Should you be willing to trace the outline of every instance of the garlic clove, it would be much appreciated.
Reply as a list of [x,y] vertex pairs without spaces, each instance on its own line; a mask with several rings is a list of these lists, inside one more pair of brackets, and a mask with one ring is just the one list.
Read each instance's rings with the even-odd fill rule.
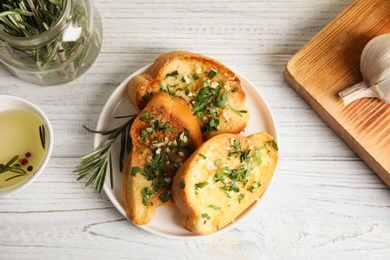
[[343,100],[346,105],[358,99],[365,97],[374,97],[390,104],[390,34],[384,34],[376,37],[369,41],[363,50],[360,62],[360,70],[362,73],[364,81],[340,92],[339,95]]
[[373,92],[375,92],[378,98],[385,102],[386,102],[390,104],[390,77],[389,77],[375,85],[370,88]]
[[345,105],[347,105],[358,99],[366,97],[372,97],[376,98],[378,97],[376,93],[370,88],[368,88],[368,82],[364,81],[357,84],[356,84],[349,88],[340,92],[339,91],[339,96],[344,99],[343,100]]
[[376,37],[369,41],[363,50],[361,57],[360,69],[364,78],[364,80],[368,81],[370,86],[375,84],[382,80],[387,76],[389,76],[390,70],[390,34],[384,34]]

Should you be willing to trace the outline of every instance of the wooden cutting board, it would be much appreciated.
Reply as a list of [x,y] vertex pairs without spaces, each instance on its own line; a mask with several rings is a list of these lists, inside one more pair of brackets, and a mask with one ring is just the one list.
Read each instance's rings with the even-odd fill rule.
[[339,92],[363,80],[360,70],[360,57],[363,49],[370,39],[378,35],[390,33],[390,0],[357,0],[329,24],[288,61],[284,74],[285,80],[311,107],[365,162],[390,188],[390,105],[377,99],[371,98],[363,98],[345,106],[342,100],[338,95]]

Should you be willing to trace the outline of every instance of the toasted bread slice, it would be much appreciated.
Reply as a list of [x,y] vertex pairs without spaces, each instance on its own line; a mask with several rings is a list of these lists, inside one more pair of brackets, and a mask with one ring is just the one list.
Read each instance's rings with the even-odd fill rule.
[[129,220],[138,225],[147,224],[152,218],[157,207],[173,202],[171,191],[172,180],[178,168],[202,142],[202,135],[200,128],[192,114],[191,110],[187,104],[182,100],[171,96],[165,93],[156,93],[145,108],[136,118],[130,129],[130,135],[132,139],[132,149],[126,164],[126,168],[123,174],[123,194]]
[[181,167],[174,178],[172,189],[172,193],[176,204],[184,216],[184,225],[188,230],[200,234],[210,234],[224,227],[235,220],[247,207],[260,198],[268,186],[273,176],[278,160],[277,146],[272,136],[263,132],[246,137],[230,134],[223,134],[212,138],[202,144]]
[[175,51],[161,54],[148,69],[142,74],[136,76],[128,82],[128,96],[133,105],[140,110],[144,108],[154,94],[158,92],[166,92],[173,96],[179,97],[187,102],[192,109],[193,113],[201,127],[204,139],[223,133],[233,133],[238,134],[246,128],[249,118],[249,111],[245,105],[246,95],[239,78],[228,68],[219,62],[199,54],[183,51]]

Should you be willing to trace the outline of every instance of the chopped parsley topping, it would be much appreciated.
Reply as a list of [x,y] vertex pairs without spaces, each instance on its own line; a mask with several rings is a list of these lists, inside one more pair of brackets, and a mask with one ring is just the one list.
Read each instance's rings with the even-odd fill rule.
[[221,207],[214,205],[209,205],[208,208],[211,208],[215,210],[220,210],[221,208]]
[[[188,144],[189,138],[189,132],[186,128],[182,133],[178,133],[171,125],[170,123],[158,119],[159,112],[154,113],[147,111],[141,113],[140,119],[146,124],[140,131],[140,135],[141,139],[138,150],[145,154],[147,161],[142,167],[135,166],[131,168],[131,175],[135,177],[140,172],[146,179],[152,183],[151,187],[146,187],[140,190],[143,197],[143,204],[146,206],[152,196],[158,192],[160,193],[159,198],[163,203],[168,201],[170,197],[170,192],[172,184],[172,179],[173,175],[193,150],[191,148]],[[172,132],[177,137],[171,140],[168,136],[172,136]]]
[[255,155],[257,164],[260,165],[262,162],[261,155],[260,151],[261,153],[261,148],[259,148],[255,150]]
[[261,187],[261,183],[259,182],[255,182],[253,185],[249,186],[248,190],[252,193],[253,193],[254,189]]
[[190,92],[189,88],[189,84],[188,83],[185,87],[185,92],[186,96],[189,96]]
[[233,148],[237,150],[241,148],[241,144],[240,140],[235,140],[237,139],[233,140]]
[[278,146],[275,140],[272,140],[267,142],[266,143],[265,145],[268,152],[269,149],[269,146],[275,148],[273,149],[278,150]]
[[242,117],[242,114],[244,114],[248,112],[247,110],[239,110],[235,109],[228,104],[226,105],[226,109],[231,110],[235,113],[241,117]]
[[200,153],[199,152],[199,156],[205,160],[208,158],[204,155],[205,154]]
[[226,162],[237,158],[241,164],[231,164],[235,166],[230,169],[228,163],[221,164],[221,159],[214,160],[214,165],[218,167],[214,174],[214,179],[215,183],[221,183],[219,189],[225,193],[228,198],[234,198],[233,194],[237,194],[239,204],[245,198],[245,194],[241,192],[244,189],[253,193],[256,189],[261,187],[261,183],[257,181],[255,182],[249,183],[249,178],[251,175],[255,162],[258,166],[262,163],[261,150],[266,149],[268,153],[272,149],[278,150],[277,143],[273,140],[267,142],[262,146],[253,150],[254,149],[244,149],[239,139],[232,139],[230,143],[230,148],[227,152]]
[[215,166],[219,166],[219,165],[221,161],[221,159],[217,159],[214,163]]
[[222,95],[218,96],[216,105],[217,107],[221,107],[226,104],[226,103],[228,99],[227,92],[224,92]]
[[219,71],[214,69],[211,69],[208,74],[208,76],[211,80],[213,78],[217,75]]
[[203,217],[201,218],[206,218],[208,220],[212,219],[211,218],[207,213],[203,213],[201,216]]
[[203,183],[199,183],[195,184],[195,194],[199,194],[197,192],[198,189],[202,189],[203,188],[209,184],[208,182],[201,182]]
[[153,195],[157,193],[157,190],[153,187],[146,187],[141,190],[141,194],[143,195],[143,205],[146,206],[148,204],[149,200]]
[[240,194],[238,198],[238,202],[241,203],[242,199],[243,200],[245,196],[245,194],[241,193],[243,194]]
[[179,76],[179,72],[176,70],[170,73],[166,74],[165,78],[172,77],[177,78]]
[[[159,91],[169,93],[171,96],[184,98],[192,108],[193,114],[204,122],[204,126],[201,129],[203,133],[217,132],[220,124],[220,118],[222,117],[224,110],[231,110],[240,116],[248,111],[244,110],[238,110],[229,105],[228,91],[224,87],[226,82],[216,81],[215,78],[219,72],[217,69],[210,69],[201,80],[199,72],[194,72],[192,75],[192,82],[189,76],[185,75],[180,75],[179,71],[175,70],[166,74],[164,79],[170,78],[169,83],[166,81],[161,81],[159,84]],[[148,93],[145,97],[145,101],[149,101],[153,93]],[[237,85],[231,92],[237,92],[238,89]]]
[[199,183],[195,184],[195,188],[198,189],[199,189],[203,188],[209,184],[208,182],[201,182],[203,183]]
[[133,176],[137,176],[135,175],[139,172],[142,172],[141,168],[137,167],[132,167],[131,171],[131,175]]
[[185,187],[185,185],[184,181],[181,181],[179,184],[179,188],[182,189],[186,188]]
[[162,194],[159,196],[160,200],[164,203],[168,201],[169,200],[169,196],[171,192],[169,191],[165,192],[167,193]]
[[[255,161],[261,160],[259,149],[255,152],[251,149],[246,150],[242,148],[241,142],[237,139],[233,139],[231,142],[231,147],[228,152],[228,156],[226,160],[232,159],[232,157],[236,158],[240,160],[240,165],[231,168],[226,164],[219,166],[220,162],[218,162],[218,168],[214,176],[214,181],[217,183],[222,183],[220,190],[224,191],[227,197],[231,198],[230,192],[239,193],[242,188],[252,191],[261,185],[256,184],[252,185],[254,187],[247,187],[248,181]],[[242,197],[238,200],[241,201]]]
[[241,155],[240,156],[240,160],[241,164],[243,162],[249,162],[250,159],[251,161],[252,150],[250,149],[246,151],[242,151]]

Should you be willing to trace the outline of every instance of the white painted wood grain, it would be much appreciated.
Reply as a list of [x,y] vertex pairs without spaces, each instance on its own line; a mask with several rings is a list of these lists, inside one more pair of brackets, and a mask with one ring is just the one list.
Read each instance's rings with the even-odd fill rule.
[[[44,173],[26,190],[0,200],[0,259],[192,259],[387,259],[390,254],[390,191],[377,177],[306,104],[283,80],[283,70],[288,59],[318,32],[348,6],[353,0],[333,0],[321,1],[309,0],[217,1],[211,0],[177,1],[93,0],[102,18],[104,29],[104,39],[102,52],[90,70],[78,80],[62,86],[40,87],[22,81],[14,77],[0,64],[0,94],[14,94],[28,99],[40,106],[47,114],[53,125],[55,136],[53,155]],[[253,82],[269,103],[279,127],[281,160],[274,183],[262,206],[240,226],[223,236],[194,240],[172,240],[149,234],[131,224],[119,214],[104,193],[99,195],[84,186],[85,181],[77,182],[73,170],[82,155],[93,148],[93,136],[82,129],[83,124],[94,127],[104,104],[115,88],[131,73],[154,60],[159,53],[174,49],[184,49],[205,54],[221,61]]]
[[131,224],[121,216],[103,194],[99,195],[83,187],[83,183],[74,181],[75,177],[71,172],[77,159],[60,159],[54,158],[50,162],[45,173],[27,189],[9,198],[4,198],[0,201],[1,215],[0,229],[2,233],[0,240],[2,259],[23,258],[28,255],[34,257],[59,255],[68,258],[96,257],[101,259],[110,257],[165,258],[177,257],[179,250],[182,258],[194,259],[198,257],[254,259],[258,257],[278,259],[291,257],[304,259],[308,256],[315,258],[329,257],[333,258],[350,257],[354,259],[369,253],[373,258],[385,258],[388,253],[390,230],[390,195],[387,188],[368,170],[362,162],[350,161],[330,161],[326,164],[319,160],[282,160],[272,189],[263,205],[240,226],[223,236],[191,241],[165,239],[147,233]]

